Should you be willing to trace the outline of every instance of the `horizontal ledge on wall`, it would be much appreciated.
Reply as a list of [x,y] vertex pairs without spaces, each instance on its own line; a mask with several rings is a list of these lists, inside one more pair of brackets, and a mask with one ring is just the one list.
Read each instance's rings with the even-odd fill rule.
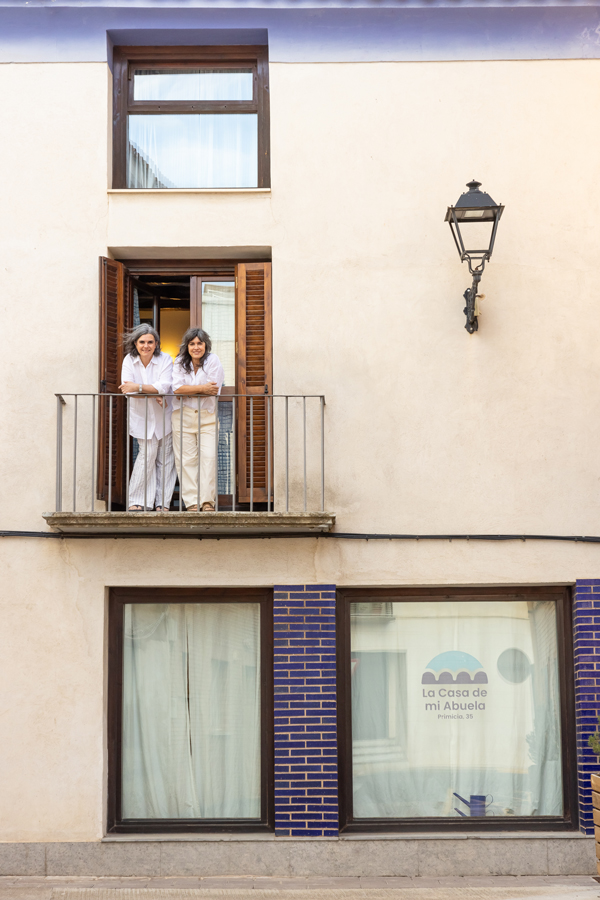
[[511,832],[468,833],[446,832],[435,833],[403,832],[375,834],[341,834],[337,837],[303,837],[250,834],[183,833],[163,834],[109,834],[101,839],[101,843],[212,842],[245,842],[249,843],[316,842],[363,841],[443,841],[488,840],[573,840],[594,841],[594,837],[575,831],[565,832]]
[[154,246],[117,246],[111,245],[107,249],[112,258],[123,262],[129,267],[133,267],[136,274],[142,274],[139,267],[147,263],[153,275],[157,264],[160,272],[165,265],[174,273],[186,268],[187,261],[194,268],[201,260],[214,265],[216,261],[230,260],[234,262],[250,261],[261,262],[271,262],[271,246],[245,246],[239,245],[203,247],[193,246],[164,247]]
[[191,189],[183,188],[181,189],[107,189],[107,194],[124,194],[128,195],[149,194],[155,195],[184,194],[230,194],[235,193],[252,194],[271,193],[271,188],[211,188]]

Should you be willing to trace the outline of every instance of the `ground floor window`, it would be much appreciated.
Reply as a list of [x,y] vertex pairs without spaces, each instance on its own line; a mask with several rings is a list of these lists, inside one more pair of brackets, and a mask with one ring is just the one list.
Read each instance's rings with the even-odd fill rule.
[[347,826],[418,822],[457,827],[528,827],[533,822],[565,827],[574,820],[572,772],[572,694],[567,657],[570,638],[567,595],[564,590],[534,589],[527,591],[456,592],[343,592],[341,600],[342,663],[341,680],[344,692],[344,813]]
[[263,658],[270,603],[264,591],[139,591],[115,590],[112,597],[111,614],[112,661],[111,682],[112,741],[116,750],[112,757],[113,827],[117,830],[154,830],[168,826],[268,826],[268,768],[271,764],[268,740],[273,705],[269,698],[270,668]]

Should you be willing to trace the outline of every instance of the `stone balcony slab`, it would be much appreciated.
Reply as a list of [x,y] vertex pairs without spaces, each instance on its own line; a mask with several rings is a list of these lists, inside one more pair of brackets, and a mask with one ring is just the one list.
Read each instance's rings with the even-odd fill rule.
[[336,515],[326,512],[288,513],[284,512],[228,512],[52,512],[44,513],[43,517],[52,528],[61,533],[82,535],[103,534],[115,536],[124,535],[172,534],[180,536],[202,534],[243,535],[262,534],[300,534],[329,532],[333,529]]

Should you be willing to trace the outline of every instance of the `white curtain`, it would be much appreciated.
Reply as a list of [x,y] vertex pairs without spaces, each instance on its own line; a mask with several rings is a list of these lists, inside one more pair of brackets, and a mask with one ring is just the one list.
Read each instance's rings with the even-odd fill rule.
[[533,806],[537,815],[557,815],[556,810],[562,811],[562,765],[560,719],[559,713],[560,707],[555,612],[553,603],[543,602],[530,602],[529,609],[533,656],[533,664],[531,672],[531,686],[533,705],[533,730],[527,737],[531,762],[530,775]]
[[224,385],[235,386],[235,282],[202,282],[202,326],[211,337],[212,349],[220,359],[225,373]]
[[562,815],[562,796],[560,742],[560,713],[555,604],[551,601],[502,601],[481,602],[449,602],[373,604],[378,614],[368,615],[368,604],[353,604],[351,623],[353,763],[354,815],[358,818],[381,817],[443,817],[465,815],[509,816]]
[[169,818],[225,819],[260,818],[260,607],[252,603],[171,604],[130,604],[125,607],[122,760],[122,814],[124,819]]
[[134,101],[251,101],[253,97],[253,69],[186,69],[175,70],[139,69],[134,72]]
[[139,115],[129,115],[128,188],[219,188],[256,187],[258,183],[258,155],[257,114],[189,114]]

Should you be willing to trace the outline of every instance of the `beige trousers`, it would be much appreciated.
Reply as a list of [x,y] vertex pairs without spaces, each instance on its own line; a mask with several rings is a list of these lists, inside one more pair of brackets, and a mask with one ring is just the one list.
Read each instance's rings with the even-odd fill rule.
[[[198,410],[184,406],[182,420],[183,427],[180,433],[180,410],[174,410],[172,417],[173,447],[175,462],[184,504],[187,508],[198,504]],[[200,431],[200,474],[199,509],[206,501],[214,504],[216,492],[215,414],[200,409],[201,422]]]

